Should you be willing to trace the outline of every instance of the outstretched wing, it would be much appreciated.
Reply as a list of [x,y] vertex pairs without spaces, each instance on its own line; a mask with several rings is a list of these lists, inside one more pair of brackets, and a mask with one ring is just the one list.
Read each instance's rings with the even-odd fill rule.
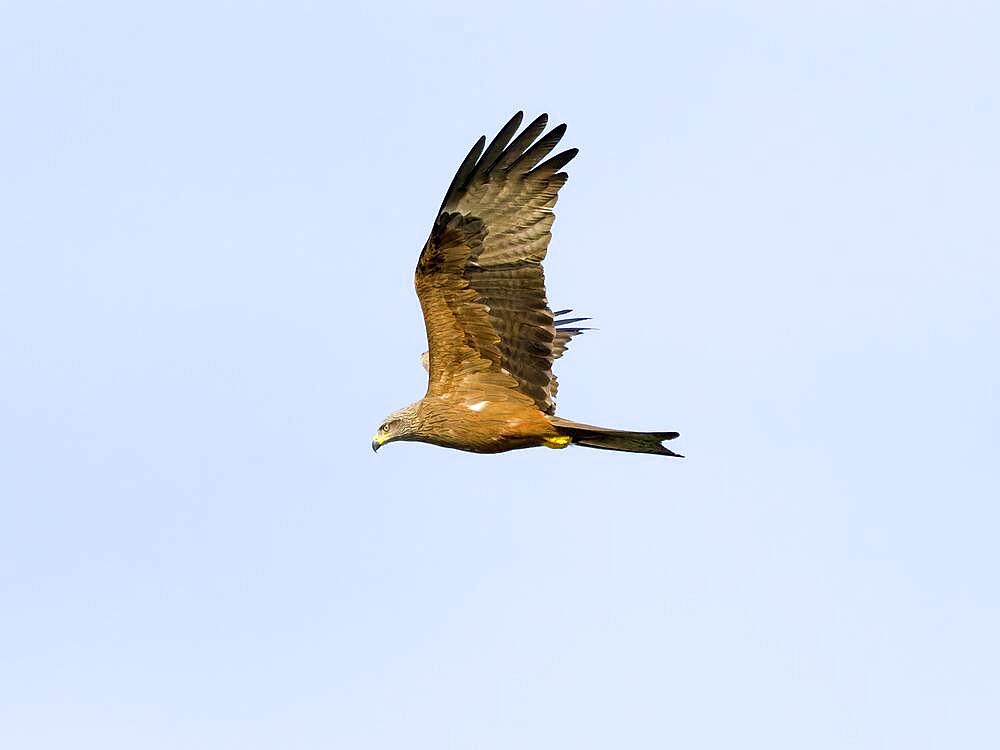
[[551,413],[556,385],[551,363],[564,349],[568,336],[558,333],[546,299],[542,262],[547,250],[558,192],[568,177],[561,169],[577,154],[577,149],[566,150],[542,162],[566,132],[563,124],[542,135],[548,118],[542,114],[514,138],[523,118],[518,112],[488,145],[482,137],[467,155],[451,183],[417,265],[415,283],[425,319],[429,350],[428,395],[445,395],[475,381],[505,386],[529,397],[542,412]]

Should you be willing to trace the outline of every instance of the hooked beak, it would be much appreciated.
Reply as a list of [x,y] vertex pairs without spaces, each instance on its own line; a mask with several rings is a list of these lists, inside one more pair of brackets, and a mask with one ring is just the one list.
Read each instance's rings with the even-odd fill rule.
[[384,442],[377,434],[372,441],[372,450],[376,453]]

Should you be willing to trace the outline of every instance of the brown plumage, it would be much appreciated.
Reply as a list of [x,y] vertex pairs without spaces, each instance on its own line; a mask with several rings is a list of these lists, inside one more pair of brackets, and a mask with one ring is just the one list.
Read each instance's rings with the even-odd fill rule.
[[636,432],[611,430],[564,420],[554,415],[557,382],[551,368],[572,337],[587,329],[576,325],[587,318],[567,318],[568,310],[553,313],[547,303],[542,263],[547,251],[558,192],[568,178],[562,168],[578,154],[576,148],[563,151],[545,160],[566,131],[562,124],[543,135],[548,119],[543,113],[515,137],[523,118],[518,112],[488,145],[482,136],[463,161],[447,191],[416,268],[415,285],[425,321],[428,343],[428,389],[423,399],[387,417],[373,440],[373,449],[395,440],[413,440],[485,454],[535,446],[562,447],[572,444],[604,449],[678,456],[661,444],[678,436],[677,432]]

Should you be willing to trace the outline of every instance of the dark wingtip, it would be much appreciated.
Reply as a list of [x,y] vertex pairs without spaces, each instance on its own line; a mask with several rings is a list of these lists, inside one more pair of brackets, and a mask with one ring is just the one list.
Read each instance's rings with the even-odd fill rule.
[[554,156],[537,166],[529,172],[529,175],[549,174],[553,176],[574,158],[579,152],[579,148],[570,148]]
[[[524,115],[523,111],[517,111],[505,124],[499,131],[501,133],[506,130],[510,129],[512,135],[520,126]],[[504,146],[506,146],[505,142]]]

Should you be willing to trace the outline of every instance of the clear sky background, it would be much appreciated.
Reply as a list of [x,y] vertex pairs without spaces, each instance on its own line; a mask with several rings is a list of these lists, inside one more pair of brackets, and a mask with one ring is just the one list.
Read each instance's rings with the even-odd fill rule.
[[[0,740],[6,749],[315,748],[1000,748],[1000,483],[997,478],[1000,362],[1000,5],[956,2],[421,4],[365,8],[327,3],[7,3],[0,4]],[[547,268],[551,304],[594,316],[598,330],[579,339],[559,365],[561,415],[607,426],[679,430],[684,461],[577,449],[479,456],[405,443],[372,454],[369,440],[385,414],[422,396],[424,335],[411,273],[448,181],[470,145],[520,109],[570,124],[565,144],[582,148],[561,197]]]

